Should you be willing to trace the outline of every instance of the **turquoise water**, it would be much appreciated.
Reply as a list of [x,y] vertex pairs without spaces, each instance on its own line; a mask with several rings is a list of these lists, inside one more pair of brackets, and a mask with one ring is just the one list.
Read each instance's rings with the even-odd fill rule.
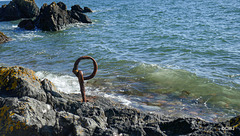
[[[117,1],[111,0],[99,1],[95,0],[83,1],[72,0],[72,1],[63,0],[69,10],[72,5],[77,4],[91,8],[95,12],[86,14],[92,19],[93,24],[78,24],[67,26],[64,30],[57,32],[44,32],[40,30],[27,31],[17,28],[18,21],[4,22],[0,22],[0,30],[13,39],[12,41],[0,45],[0,65],[8,66],[19,65],[30,68],[36,71],[38,76],[42,78],[47,77],[55,83],[59,90],[66,92],[79,92],[79,86],[76,78],[71,72],[75,61],[78,57],[88,55],[96,59],[99,65],[99,69],[96,77],[86,83],[88,94],[101,95],[143,110],[155,112],[160,112],[171,115],[185,115],[196,116],[211,121],[215,121],[227,119],[240,113],[240,54],[240,0],[235,0],[231,1],[215,0],[210,1],[204,0],[171,0],[167,1],[157,0],[121,0]],[[87,75],[92,72],[92,65],[90,61],[81,61],[81,67]],[[39,8],[44,2],[49,4],[53,1],[44,0],[46,1],[35,0]],[[9,3],[6,1],[0,1],[0,5]]]

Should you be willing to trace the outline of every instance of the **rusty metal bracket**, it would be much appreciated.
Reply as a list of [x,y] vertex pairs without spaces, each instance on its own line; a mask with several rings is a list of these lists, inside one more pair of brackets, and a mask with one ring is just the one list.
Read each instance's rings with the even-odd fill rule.
[[[79,85],[80,83],[80,88],[82,96],[82,101],[84,102],[88,101],[86,100],[85,89],[84,84],[84,80],[88,80],[93,78],[96,75],[98,67],[97,63],[92,57],[88,56],[83,56],[79,58],[75,61],[73,70],[71,71],[78,77]],[[80,70],[78,70],[78,64],[79,64],[81,60],[83,60],[84,59],[91,59],[93,62],[94,69],[91,75],[90,75],[86,77],[83,76],[83,72]]]

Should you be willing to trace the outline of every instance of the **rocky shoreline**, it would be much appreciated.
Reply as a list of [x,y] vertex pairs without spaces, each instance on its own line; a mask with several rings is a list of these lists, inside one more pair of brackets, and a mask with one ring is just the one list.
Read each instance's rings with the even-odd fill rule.
[[41,80],[36,76],[34,71],[26,68],[16,66],[14,67],[0,67],[0,130],[0,135],[21,135],[30,136],[34,135],[39,136],[64,136],[68,135],[81,136],[113,136],[117,135],[128,136],[150,136],[173,135],[240,135],[240,116],[224,122],[215,123],[207,122],[198,118],[174,117],[170,117],[166,115],[149,113],[125,106],[103,97],[93,96],[87,96],[88,102],[84,103],[82,102],[80,94],[67,94],[58,91],[52,82],[46,79]]
[[44,31],[58,31],[62,29],[64,27],[70,24],[79,23],[92,23],[91,19],[86,15],[83,13],[92,12],[91,8],[86,7],[82,8],[78,5],[72,5],[71,10],[67,10],[67,6],[62,2],[53,2],[49,5],[45,3],[40,9],[40,11],[34,0],[13,0],[7,5],[2,5],[2,7],[0,7],[0,21],[11,21],[16,20],[23,19],[19,24],[18,27],[23,28],[27,30],[32,30],[36,28],[40,29]]

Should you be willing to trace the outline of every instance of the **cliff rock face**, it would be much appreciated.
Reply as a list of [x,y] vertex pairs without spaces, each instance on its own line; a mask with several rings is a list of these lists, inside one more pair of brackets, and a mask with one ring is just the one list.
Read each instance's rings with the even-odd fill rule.
[[39,9],[36,4],[34,0],[13,0],[7,5],[3,5],[0,9],[0,21],[8,21],[17,20],[23,18],[31,18],[35,17],[39,15]]
[[[34,71],[21,67],[16,66],[14,67],[0,67],[0,135],[19,135],[30,136],[34,135],[39,136],[64,136],[68,135],[77,136],[111,136],[115,135],[134,136],[155,136],[178,135],[240,135],[240,118],[239,116],[225,122],[215,123],[210,123],[200,119],[194,118],[181,118],[164,116],[164,115],[151,114],[139,111],[139,110],[127,107],[102,97],[90,96],[87,97],[90,102],[82,103],[80,94],[67,94],[58,92],[55,86],[48,79],[41,80],[36,76]],[[222,128],[232,127],[228,130]]]
[[4,43],[5,42],[9,41],[9,39],[4,33],[0,32],[0,44]]

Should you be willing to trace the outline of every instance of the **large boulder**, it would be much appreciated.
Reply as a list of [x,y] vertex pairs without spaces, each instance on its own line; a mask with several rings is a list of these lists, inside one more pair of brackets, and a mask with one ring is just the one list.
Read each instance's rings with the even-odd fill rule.
[[18,25],[18,27],[23,28],[27,30],[31,30],[35,28],[34,21],[33,22],[30,18],[29,20],[22,20]]
[[234,118],[228,121],[217,123],[211,123],[197,118],[175,117],[169,117],[164,115],[148,113],[121,105],[103,97],[89,96],[88,97],[89,102],[81,103],[81,94],[67,94],[57,91],[56,87],[49,80],[45,79],[41,81],[32,70],[16,66],[14,67],[0,67],[0,135],[19,135],[30,136],[34,135],[39,136],[64,136],[68,135],[75,136],[111,136],[115,135],[134,136],[147,136],[186,135],[239,135],[240,131],[240,116]]
[[70,17],[66,8],[66,5],[61,2],[57,3],[54,2],[49,5],[45,4],[41,7],[40,11],[40,15],[36,18],[35,23],[37,27],[45,31],[55,31],[59,30],[64,26],[70,23],[69,19]]
[[0,94],[7,96],[16,97],[21,98],[19,97],[28,96],[34,98],[38,100],[46,102],[47,101],[47,97],[45,92],[39,79],[35,76],[35,72],[31,70],[22,67],[18,67],[17,66],[13,67],[0,67]]
[[[79,10],[77,9],[71,9],[71,11],[69,11],[70,15],[72,19],[71,18],[72,21],[71,22],[73,23],[77,21],[77,22],[84,23],[92,23],[90,19],[89,19],[87,15],[83,14],[85,12],[85,8],[83,11],[82,8],[79,6],[80,7]],[[75,6],[71,7],[73,8]]]
[[35,0],[12,0],[18,7],[22,14],[22,17],[20,18],[31,18],[35,17],[39,15],[39,9],[35,2]]
[[45,4],[41,7],[40,11],[40,15],[36,18],[35,23],[36,26],[42,30],[47,31],[56,31],[60,30],[67,25],[73,23],[91,23],[91,21],[84,13],[83,15],[83,10],[79,5],[79,9],[71,10],[72,11],[67,10],[67,6],[62,2],[57,2],[59,3],[53,2],[49,5]]
[[0,32],[0,44],[5,42],[9,41],[9,39],[4,33]]
[[34,0],[13,0],[7,5],[3,5],[0,9],[0,21],[8,21],[17,20],[23,18],[31,18],[35,17],[39,15],[39,9]]

